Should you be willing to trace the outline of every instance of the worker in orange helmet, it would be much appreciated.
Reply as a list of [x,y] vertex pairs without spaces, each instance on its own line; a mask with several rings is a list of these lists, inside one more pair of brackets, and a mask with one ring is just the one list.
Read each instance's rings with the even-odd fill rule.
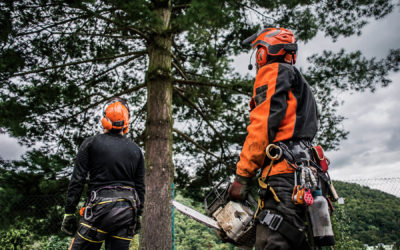
[[[303,161],[311,160],[310,150],[311,142],[317,131],[317,106],[309,85],[298,70],[293,65],[296,61],[297,44],[292,32],[283,28],[266,28],[245,40],[243,44],[251,44],[256,50],[256,65],[257,73],[250,105],[250,123],[247,128],[248,134],[243,146],[236,168],[236,177],[229,189],[229,195],[232,200],[245,200],[252,178],[261,169],[261,177],[259,181],[260,206],[257,214],[256,239],[255,245],[257,249],[311,249],[305,238],[305,221],[306,207],[297,205],[292,202],[292,193],[294,185],[294,161],[299,160]],[[266,153],[267,146],[269,151],[269,158]],[[276,158],[271,165],[271,158]]]
[[[80,147],[76,159],[74,168],[67,193],[64,219],[60,230],[69,235],[75,235],[71,243],[70,249],[100,249],[105,240],[105,249],[129,249],[131,239],[140,228],[140,217],[142,212],[145,192],[145,171],[143,154],[138,146],[132,141],[124,136],[128,132],[130,115],[128,106],[125,100],[121,98],[114,98],[105,104],[103,110],[104,116],[101,121],[105,133],[86,138]],[[86,203],[80,211],[81,218],[78,226],[75,214],[87,176],[88,178],[88,189]]]

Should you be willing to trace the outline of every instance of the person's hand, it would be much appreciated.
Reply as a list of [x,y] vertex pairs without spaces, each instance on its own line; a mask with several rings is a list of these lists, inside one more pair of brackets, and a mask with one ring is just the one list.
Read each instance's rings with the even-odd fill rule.
[[228,194],[230,199],[233,200],[238,200],[242,201],[246,199],[249,192],[249,186],[251,179],[250,177],[245,177],[237,175],[236,176],[235,181],[231,184],[228,190]]
[[61,231],[68,235],[72,236],[74,235],[76,230],[77,230],[77,223],[76,218],[74,214],[64,214],[63,222],[62,223],[61,227]]
[[139,233],[140,233],[141,227],[141,216],[138,216],[137,219],[135,227],[134,232],[135,235]]

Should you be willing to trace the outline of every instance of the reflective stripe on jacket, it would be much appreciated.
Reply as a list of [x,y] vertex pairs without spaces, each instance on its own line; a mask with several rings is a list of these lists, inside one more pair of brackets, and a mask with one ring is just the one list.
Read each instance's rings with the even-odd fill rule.
[[[251,111],[250,116],[250,123],[247,128],[248,134],[242,149],[240,156],[240,160],[237,164],[237,169],[236,173],[241,176],[249,177],[254,176],[256,171],[263,166],[265,156],[265,149],[267,145],[273,142],[282,141],[290,139],[307,139],[312,140],[317,131],[317,109],[315,100],[309,85],[297,69],[291,65],[286,63],[270,63],[259,69],[256,78],[253,91],[253,96],[250,102]],[[286,161],[281,161],[272,168],[270,175],[293,172],[294,170],[288,165]]]

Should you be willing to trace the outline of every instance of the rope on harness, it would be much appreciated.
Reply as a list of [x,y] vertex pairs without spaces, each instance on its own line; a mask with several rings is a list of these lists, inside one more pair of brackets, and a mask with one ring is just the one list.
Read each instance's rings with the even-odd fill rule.
[[[258,179],[258,183],[260,187],[260,188],[265,189],[273,194],[275,201],[280,202],[281,202],[277,195],[275,191],[267,182],[270,173],[275,160],[279,160],[282,155],[282,149],[278,146],[274,144],[269,144],[266,149],[266,154],[267,156],[271,161],[267,170],[267,173],[265,177],[259,177]],[[254,215],[255,219],[257,215],[260,210],[264,208],[264,200],[262,200],[259,195],[258,200],[258,207]],[[272,156],[271,152],[272,150],[276,150],[276,154]]]

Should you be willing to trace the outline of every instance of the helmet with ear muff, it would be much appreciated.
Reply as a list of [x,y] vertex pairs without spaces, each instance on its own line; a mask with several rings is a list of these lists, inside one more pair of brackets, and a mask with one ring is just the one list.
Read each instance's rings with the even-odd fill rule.
[[268,59],[272,57],[278,58],[282,58],[282,61],[288,63],[295,64],[296,60],[297,45],[296,41],[292,32],[286,29],[282,28],[267,28],[254,34],[245,40],[244,39],[243,44],[251,44],[254,50],[257,48],[256,58],[257,66],[261,67],[268,63]]
[[124,99],[117,97],[118,98],[113,98],[104,105],[103,110],[103,117],[101,121],[103,127],[108,130],[123,130],[124,135],[128,132],[129,128],[130,111],[126,101]]
[[267,50],[263,47],[259,47],[256,54],[256,62],[258,67],[260,67],[266,64],[267,62],[267,54],[268,54]]

